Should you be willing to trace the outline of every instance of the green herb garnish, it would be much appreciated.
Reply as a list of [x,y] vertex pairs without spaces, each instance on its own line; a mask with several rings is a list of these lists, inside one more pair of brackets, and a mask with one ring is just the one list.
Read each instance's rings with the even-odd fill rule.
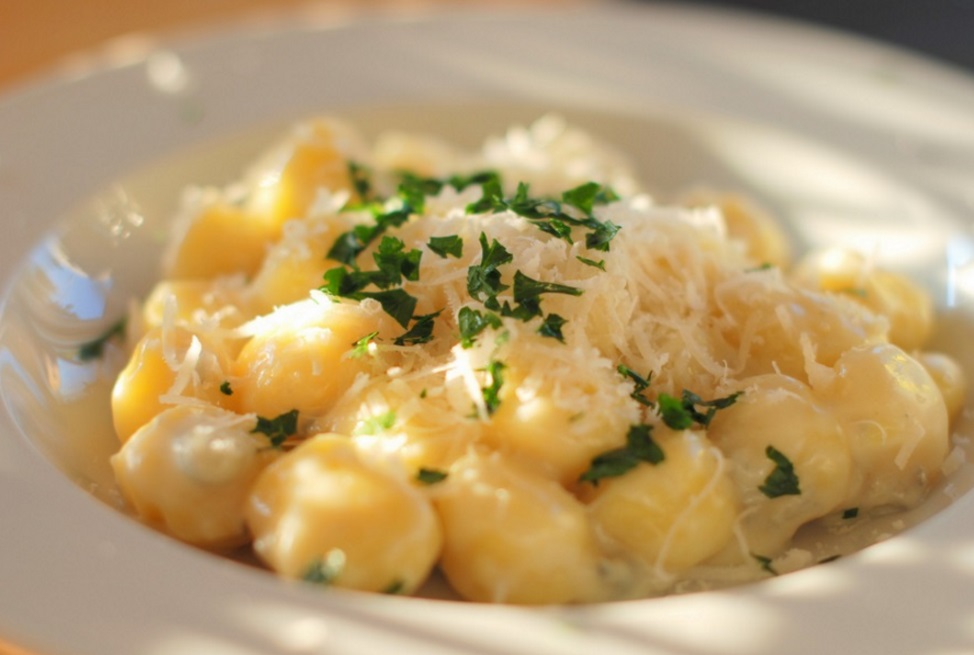
[[259,433],[263,434],[269,438],[272,447],[277,448],[281,447],[288,437],[297,433],[298,410],[295,409],[270,419],[259,416],[257,418],[257,423],[251,433]]
[[421,467],[416,474],[416,479],[421,483],[427,485],[435,484],[444,481],[448,476],[447,472],[437,469]]
[[485,233],[481,233],[479,239],[482,251],[481,262],[468,268],[467,275],[467,290],[471,297],[481,302],[490,309],[498,309],[497,295],[510,287],[501,282],[501,274],[498,268],[503,265],[509,263],[513,260],[513,255],[501,244],[495,239],[489,243]]
[[773,446],[769,445],[765,451],[766,456],[775,463],[775,467],[767,477],[762,485],[757,488],[768,498],[775,498],[787,495],[801,495],[799,481],[792,463],[787,457]]
[[507,366],[500,361],[492,359],[485,369],[488,376],[488,385],[482,388],[482,394],[486,410],[488,415],[492,414],[496,411],[500,404],[500,391],[503,385],[503,371]]
[[394,410],[390,410],[383,413],[371,416],[357,426],[354,432],[357,435],[371,436],[380,434],[392,428],[396,421],[396,414]]
[[763,570],[773,575],[777,576],[778,574],[777,570],[773,566],[773,560],[769,557],[752,553],[752,556]]
[[462,256],[463,241],[461,237],[457,235],[450,235],[446,236],[434,236],[430,238],[427,244],[431,251],[443,258],[450,256],[457,258]]
[[460,335],[460,343],[462,348],[470,348],[474,343],[477,337],[482,331],[488,327],[496,329],[502,326],[501,318],[497,314],[490,312],[480,312],[479,310],[468,307],[463,307],[459,310],[457,318]]
[[124,336],[127,324],[127,320],[124,317],[115,323],[97,338],[81,345],[78,350],[78,358],[82,361],[88,361],[101,358],[104,354],[105,347],[111,340]]
[[355,358],[359,358],[368,354],[370,346],[375,340],[379,333],[378,331],[374,331],[359,339],[352,344],[352,349],[349,354],[350,357]]
[[[704,400],[698,395],[692,392],[684,390],[679,400],[667,394],[660,394],[657,400],[660,415],[666,425],[676,430],[689,429],[695,422],[703,428],[707,428],[718,410],[727,408],[735,403],[741,392],[735,393],[725,397],[712,400]],[[700,407],[705,408],[705,411],[700,411]]]
[[410,345],[417,345],[429,342],[432,338],[435,318],[443,311],[441,310],[434,313],[413,317],[414,324],[403,334],[395,339],[394,343],[399,346]]
[[318,558],[311,562],[305,570],[302,576],[303,581],[315,584],[325,585],[329,585],[343,572],[346,562],[346,554],[340,549],[332,549],[322,557]]
[[608,451],[593,458],[589,469],[580,476],[580,481],[587,482],[596,485],[604,478],[620,476],[637,466],[641,461],[655,465],[665,460],[665,453],[651,437],[652,426],[647,424],[633,425],[627,433],[626,445],[620,448]]

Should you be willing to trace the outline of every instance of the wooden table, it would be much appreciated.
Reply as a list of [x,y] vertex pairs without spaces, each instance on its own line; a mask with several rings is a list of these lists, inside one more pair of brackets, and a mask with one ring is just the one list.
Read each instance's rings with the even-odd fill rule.
[[[47,75],[54,75],[83,61],[92,53],[142,35],[161,36],[205,31],[229,22],[262,20],[282,12],[313,12],[318,15],[332,11],[338,16],[384,12],[405,12],[452,11],[470,8],[539,6],[552,7],[582,4],[586,0],[319,0],[312,2],[305,0],[78,0],[0,0],[0,93],[13,92],[19,87]],[[0,655],[37,655],[6,641],[0,636]]]
[[585,0],[205,0],[83,0],[67,2],[63,0],[0,0],[0,93],[8,87],[49,71],[59,65],[70,65],[71,59],[92,49],[102,47],[127,36],[149,33],[153,35],[203,30],[230,21],[257,20],[282,11],[334,12],[338,14],[377,12],[419,12],[433,10],[458,10],[471,7],[508,7],[577,5]]

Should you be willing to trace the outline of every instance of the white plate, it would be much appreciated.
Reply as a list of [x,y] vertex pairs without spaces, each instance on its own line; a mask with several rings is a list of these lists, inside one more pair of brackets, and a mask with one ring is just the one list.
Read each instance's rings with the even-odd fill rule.
[[[378,19],[341,24],[310,19],[237,27],[31,86],[0,99],[0,271],[8,293],[0,329],[0,386],[7,410],[0,415],[0,634],[45,653],[72,655],[317,653],[652,654],[694,655],[947,654],[974,650],[974,496],[949,499],[971,486],[971,471],[964,465],[921,514],[949,506],[905,533],[832,564],[725,591],[583,608],[530,610],[315,590],[180,545],[140,526],[97,499],[112,497],[101,452],[109,442],[84,445],[106,410],[97,403],[97,368],[74,365],[66,354],[114,320],[128,292],[144,290],[155,271],[150,263],[157,246],[151,230],[134,228],[119,197],[138,201],[147,226],[161,221],[176,189],[185,182],[221,181],[277,127],[311,113],[341,113],[370,126],[421,127],[468,140],[553,108],[628,149],[661,195],[694,179],[750,189],[786,219],[802,245],[843,242],[865,247],[928,283],[948,317],[940,337],[974,371],[964,335],[972,303],[974,247],[974,83],[963,75],[901,52],[794,25],[666,6],[609,4],[557,12],[454,14],[416,20]],[[57,219],[74,216],[53,233]]]

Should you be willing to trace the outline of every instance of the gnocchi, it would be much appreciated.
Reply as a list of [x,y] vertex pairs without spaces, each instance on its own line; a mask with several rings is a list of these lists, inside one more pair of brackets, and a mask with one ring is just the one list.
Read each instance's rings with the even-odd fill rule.
[[666,205],[647,194],[620,151],[556,117],[546,117],[466,150],[427,135],[389,132],[370,145],[350,125],[319,117],[298,125],[231,186],[188,190],[163,260],[163,277],[134,311],[128,332],[129,361],[116,378],[110,405],[121,448],[111,461],[126,507],[147,523],[190,544],[213,550],[243,547],[280,576],[369,592],[419,594],[438,576],[461,598],[484,603],[539,604],[587,603],[650,596],[772,575],[778,562],[796,561],[797,536],[808,526],[916,507],[942,479],[954,421],[963,409],[968,385],[959,362],[927,345],[936,322],[933,299],[919,285],[857,253],[833,251],[806,255],[792,268],[793,245],[769,213],[739,194],[697,189]]

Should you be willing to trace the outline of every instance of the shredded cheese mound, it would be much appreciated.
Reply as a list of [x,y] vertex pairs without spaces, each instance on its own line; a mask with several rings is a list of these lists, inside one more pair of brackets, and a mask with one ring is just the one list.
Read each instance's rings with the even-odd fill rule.
[[[815,562],[794,540],[806,525],[916,506],[957,462],[949,431],[967,382],[951,358],[923,350],[935,320],[928,294],[913,282],[864,256],[811,253],[793,267],[785,234],[752,199],[700,188],[664,202],[647,194],[621,151],[554,115],[486,139],[481,150],[468,152],[431,136],[389,131],[370,145],[351,127],[328,117],[300,123],[230,187],[187,190],[165,257],[163,278],[134,316],[130,360],[111,397],[122,449],[112,459],[122,493],[143,520],[192,544],[249,544],[257,558],[282,575],[370,591],[421,593],[440,574],[459,597],[472,601],[529,604],[593,602],[674,593],[775,575]],[[179,500],[164,497],[167,484],[183,490]],[[151,490],[131,480],[156,479]]]

